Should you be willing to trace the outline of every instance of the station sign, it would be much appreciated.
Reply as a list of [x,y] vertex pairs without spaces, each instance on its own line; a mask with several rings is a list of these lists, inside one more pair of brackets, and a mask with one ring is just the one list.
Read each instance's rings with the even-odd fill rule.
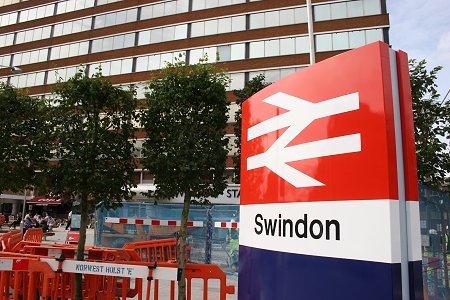
[[387,44],[377,42],[336,56],[301,70],[265,88],[243,103],[241,180],[239,300],[260,299],[421,299],[421,274],[417,268],[421,265],[419,216],[414,138],[407,58],[405,53],[392,51]]

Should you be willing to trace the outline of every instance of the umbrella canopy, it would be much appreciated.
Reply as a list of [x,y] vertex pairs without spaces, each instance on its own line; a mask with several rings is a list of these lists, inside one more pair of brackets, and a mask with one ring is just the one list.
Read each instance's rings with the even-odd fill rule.
[[54,198],[50,196],[40,196],[27,200],[26,202],[27,204],[42,205],[58,205],[62,203],[61,198]]

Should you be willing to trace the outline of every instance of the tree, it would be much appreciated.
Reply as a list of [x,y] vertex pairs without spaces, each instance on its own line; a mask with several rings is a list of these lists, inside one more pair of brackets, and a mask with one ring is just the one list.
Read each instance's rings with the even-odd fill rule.
[[[134,163],[133,157],[134,145],[129,139],[133,137],[136,100],[133,91],[127,91],[113,85],[99,73],[90,78],[86,76],[84,70],[80,69],[74,76],[64,83],[59,83],[54,90],[55,97],[54,104],[54,143],[57,162],[48,173],[53,180],[52,189],[54,193],[62,194],[66,197],[75,198],[80,202],[81,213],[80,236],[77,251],[77,260],[83,260],[85,243],[89,204],[94,205],[100,203],[101,207],[110,208],[117,207],[122,200],[131,198],[131,189],[134,185],[133,181]],[[81,280],[81,274],[76,274],[76,299],[82,299]]]
[[142,124],[148,136],[143,146],[145,159],[143,161],[144,165],[155,177],[154,181],[157,188],[153,197],[170,199],[180,194],[184,194],[184,203],[181,219],[180,236],[180,267],[182,271],[179,283],[179,289],[178,299],[186,299],[185,277],[187,221],[191,202],[207,203],[206,197],[216,197],[224,191],[226,185],[224,176],[228,141],[224,136],[227,122],[227,107],[228,103],[225,88],[229,81],[228,77],[223,73],[217,73],[214,65],[201,63],[194,65],[187,66],[181,61],[174,64],[168,64],[161,72],[161,78],[150,80],[148,87],[151,92],[146,94],[148,108],[142,115]]
[[448,184],[448,175],[450,171],[450,156],[448,146],[448,141],[450,138],[450,107],[449,103],[446,99],[440,100],[440,98],[435,81],[438,73],[443,67],[436,67],[429,71],[426,69],[426,60],[417,61],[413,59],[409,63],[413,104],[413,112],[414,116],[418,174],[419,180],[428,186],[440,188]]
[[235,168],[235,172],[234,183],[240,183],[240,170],[241,148],[241,134],[242,112],[242,105],[245,100],[249,98],[256,93],[271,84],[266,82],[264,74],[260,74],[248,81],[244,88],[239,90],[234,90],[234,93],[237,97],[236,104],[239,106],[235,114],[235,121],[236,123],[234,128],[235,138],[235,145],[237,150],[235,155],[233,158]]
[[34,186],[38,180],[35,170],[44,168],[47,164],[47,160],[49,153],[49,144],[47,140],[48,127],[46,106],[43,100],[35,97],[31,97],[10,85],[1,83],[0,88],[0,195],[4,190],[9,190],[15,192],[23,190]]

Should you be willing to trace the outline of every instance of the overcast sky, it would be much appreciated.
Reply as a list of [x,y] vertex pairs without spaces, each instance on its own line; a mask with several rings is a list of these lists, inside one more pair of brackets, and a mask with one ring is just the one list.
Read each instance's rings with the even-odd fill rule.
[[429,68],[440,65],[445,68],[438,73],[438,88],[442,99],[450,88],[450,0],[387,0],[388,10],[390,17],[390,29],[389,31],[390,43],[393,49],[400,49],[408,53],[408,57],[420,60],[425,59]]

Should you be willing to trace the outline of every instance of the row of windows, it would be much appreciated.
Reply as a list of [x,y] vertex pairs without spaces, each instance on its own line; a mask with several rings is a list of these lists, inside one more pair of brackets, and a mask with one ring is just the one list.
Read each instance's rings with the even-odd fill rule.
[[246,30],[246,18],[245,14],[240,16],[230,17],[226,18],[216,19],[192,23],[191,32],[191,37],[197,37],[218,34],[232,32],[242,31]]
[[0,7],[3,6],[11,5],[12,4],[16,4],[16,3],[28,1],[29,0],[0,0]]
[[[306,7],[299,7],[297,8],[278,10],[268,12],[249,14],[249,29],[255,29],[265,27],[280,26],[307,22]],[[244,31],[247,27],[245,15],[209,20],[192,23],[191,30],[191,37],[196,37],[240,31]],[[139,32],[138,45],[143,45],[188,38],[188,24],[152,29]],[[134,33],[113,37],[94,40],[93,52],[97,52],[113,50],[133,46],[134,42],[131,37]],[[55,37],[90,30],[92,27],[92,18],[86,18],[78,20],[71,21],[54,25],[53,36]],[[137,18],[137,10],[133,9],[105,15],[102,18],[96,17],[94,26],[103,26],[107,26],[111,25],[119,19],[124,22],[131,22]],[[48,38],[51,36],[51,26],[47,26],[19,32],[18,31],[15,42],[17,44]],[[5,35],[0,35],[0,45],[8,46],[14,44],[14,34],[9,34]],[[363,0],[361,1],[353,1],[350,3],[373,3],[380,0]],[[165,5],[172,2],[177,4],[184,0],[161,3]],[[333,4],[347,5],[351,2],[342,2]],[[330,7],[331,5],[321,5],[316,7]],[[158,5],[151,5],[152,8]]]
[[[164,68],[166,63],[173,63],[175,58],[184,61],[186,56],[186,51],[179,51],[177,52],[171,52],[139,57],[136,60],[136,66],[135,68],[136,72],[151,70],[155,70],[159,69]],[[94,74],[96,69],[101,65],[102,73],[103,75],[108,76],[131,73],[133,68],[133,58],[127,58],[129,59],[116,60],[108,62],[103,62],[96,64],[91,65],[90,70],[90,77]]]
[[246,0],[192,0],[192,9],[193,11],[206,9],[224,6],[232,5],[237,4],[246,3]]
[[207,58],[207,62],[225,61],[240,60],[245,59],[246,48],[245,43],[240,43],[238,44],[226,45],[210,47],[197,49],[193,49],[189,51],[189,63],[194,64],[198,63],[202,59]]
[[0,15],[0,26],[5,26],[17,23],[18,14],[17,12],[13,12],[8,14]]
[[48,57],[48,49],[39,49],[41,50],[30,51],[28,52],[18,53],[13,56],[13,60],[12,65],[14,66],[18,66],[26,64],[30,64],[35,63],[47,61]]
[[[92,18],[91,17],[78,20],[61,23],[54,25],[54,29],[53,36],[54,37],[71,34],[86,31],[91,30],[92,26]],[[23,41],[27,43],[27,40]]]
[[[105,76],[124,74],[159,69],[163,67],[165,62],[173,63],[174,58],[182,54],[183,60],[189,56],[189,64],[195,64],[206,55],[210,61],[214,61],[218,60],[223,61],[246,59],[246,47],[244,43],[226,45],[157,54],[133,58],[128,58],[91,64],[90,75],[94,73],[96,68],[101,65]],[[345,50],[362,46],[379,40],[383,41],[383,29],[369,29],[365,30],[320,34],[315,36],[315,44],[317,52],[341,50]],[[249,58],[267,57],[279,55],[286,55],[302,53],[308,53],[309,49],[308,36],[300,36],[262,41],[250,42],[248,54]],[[22,87],[44,84],[43,79],[43,75],[36,75],[24,74],[10,78],[15,78],[13,84]],[[20,61],[27,60],[36,62],[45,60],[48,54],[47,49],[42,49],[31,52],[23,53],[14,57],[14,65],[20,65],[15,63]],[[84,44],[78,42],[78,53],[82,47],[82,53],[88,53],[88,45],[86,41]],[[46,83],[51,84],[56,82],[56,77],[49,76]],[[67,68],[62,68],[58,73],[65,74],[63,70],[70,69],[74,72],[72,67]],[[6,57],[0,57],[5,62],[4,65],[8,65]],[[66,55],[70,54],[70,46],[69,50],[65,50]],[[77,52],[76,47],[72,52]]]
[[58,46],[51,48],[50,59],[51,60],[59,59],[76,56],[88,54],[89,52],[89,41],[85,41],[85,42],[74,43],[67,45]]
[[144,20],[148,19],[161,17],[171,15],[188,12],[189,10],[189,0],[177,0],[173,1],[169,1],[165,2],[141,7],[140,20]]
[[11,56],[10,55],[6,55],[4,56],[0,56],[0,65],[5,66],[10,66],[11,58]]
[[33,20],[47,17],[55,15],[54,14],[55,8],[55,4],[50,4],[46,5],[33,8],[20,11],[19,18],[19,23],[21,22],[25,22]]
[[[250,29],[283,25],[306,22],[306,12],[304,7],[298,8],[280,10],[263,13],[250,14]],[[191,37],[195,37],[240,31],[244,31],[247,27],[245,15],[196,22],[192,23],[191,30]],[[180,39],[187,38],[187,24],[153,29],[140,32],[138,45],[142,45]],[[14,34],[0,35],[0,45],[6,46],[34,41],[42,39],[50,38],[52,26],[46,26],[18,32],[14,42]],[[54,25],[53,33],[53,37],[76,33],[91,30],[92,26],[92,17],[61,23]],[[132,9],[96,17],[94,23],[95,28],[112,25],[119,20],[122,22],[133,22],[137,17],[137,9]],[[162,3],[165,4],[173,2],[180,3],[185,0],[179,0]],[[123,47],[129,47],[128,44]]]
[[[19,53],[14,54],[12,65],[17,66],[46,61],[50,50],[50,55],[49,60],[53,60],[89,54],[89,41],[84,41],[55,47]],[[294,37],[292,38],[279,39],[264,41],[250,42],[250,54],[249,58],[254,58],[305,53],[309,52],[308,37]],[[190,63],[196,63],[206,54],[210,59],[215,61],[217,52],[221,61],[225,61],[245,59],[245,43],[239,43],[239,44],[216,46],[203,49],[194,49],[190,50]],[[167,41],[177,39],[182,39],[187,37],[187,25],[174,26],[140,32],[138,36],[138,45],[142,45]],[[92,43],[91,53],[95,53],[131,47],[135,46],[135,33],[115,36],[93,40]],[[9,65],[11,56],[9,55],[3,58],[8,63],[2,65]]]
[[251,14],[250,17],[250,29],[254,29],[270,27],[281,26],[295,24],[307,23],[307,12],[306,7],[299,7],[297,8],[288,9],[282,10],[278,10],[266,12]]
[[135,44],[135,33],[130,33],[128,34],[118,35],[116,36],[98,39],[92,41],[92,53],[102,52],[107,51],[121,49],[129,47],[133,47]]
[[95,0],[70,0],[66,1],[61,1],[57,3],[57,9],[56,14],[61,14],[70,12],[80,10],[87,8],[94,7],[95,3]]
[[[61,1],[57,3],[57,9],[56,14],[61,14],[70,12],[80,10],[87,8],[94,7],[95,5],[95,0],[69,0],[65,1]],[[115,2],[121,1],[123,0],[97,0],[97,1],[96,5],[99,6]]]
[[263,41],[250,42],[249,58],[256,58],[276,56],[309,53],[309,40],[308,36],[303,36],[301,37],[296,37],[279,39],[275,39]]
[[157,43],[175,40],[183,39],[187,39],[188,28],[187,24],[182,24],[184,25],[179,25],[166,27],[147,30],[139,32],[138,41],[138,45],[144,45]]
[[[25,22],[37,19],[53,16],[55,13],[55,6],[56,8],[56,14],[61,14],[91,7],[95,6],[95,0],[69,0],[67,1],[59,1],[59,2],[46,5],[23,10],[19,11],[20,12],[7,13],[0,16],[0,26],[5,26],[17,23]],[[114,2],[120,1],[122,0],[97,0],[97,6]],[[9,3],[4,5],[20,2],[18,1],[9,1]],[[8,1],[1,1],[4,2],[8,2]]]
[[345,32],[322,34],[315,36],[315,43],[316,51],[319,52],[339,50],[344,50],[356,48],[376,41],[383,41],[383,29],[372,29],[368,30],[364,30]]
[[355,1],[342,2],[327,4],[314,6],[314,21],[321,21],[337,19],[357,17],[364,16],[381,14],[381,5],[380,0],[359,0]]
[[134,9],[125,10],[106,14],[95,16],[94,28],[96,29],[106,27],[123,24],[137,21],[138,20],[137,15],[138,17],[138,9],[136,8],[132,8]]

